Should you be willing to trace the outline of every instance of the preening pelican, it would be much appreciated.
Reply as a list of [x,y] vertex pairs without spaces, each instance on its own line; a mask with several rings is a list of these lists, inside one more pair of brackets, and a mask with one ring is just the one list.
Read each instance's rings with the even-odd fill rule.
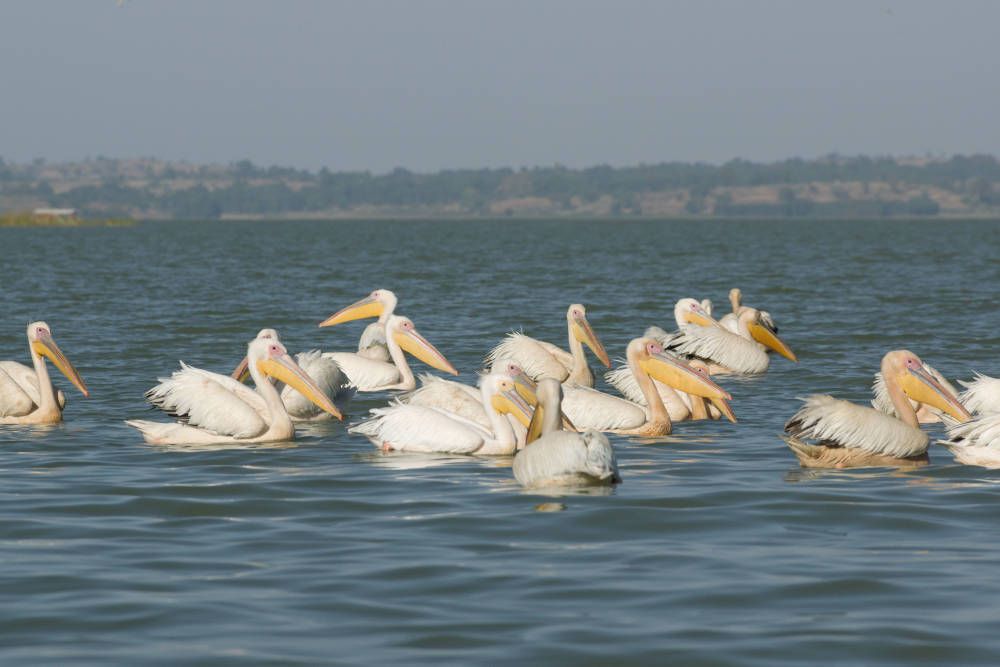
[[804,404],[785,425],[786,441],[804,467],[851,467],[904,465],[925,462],[927,458],[928,436],[920,429],[915,410],[909,399],[934,407],[960,421],[966,421],[971,417],[956,396],[938,382],[926,369],[922,361],[912,352],[900,350],[887,353],[882,359],[881,370],[896,416],[890,416],[871,407],[859,405],[825,395],[813,395],[804,399]]
[[357,353],[339,352],[331,352],[323,353],[323,357],[335,361],[347,378],[351,386],[362,392],[368,392],[388,390],[411,390],[416,388],[416,379],[407,362],[404,351],[435,368],[458,376],[458,372],[444,356],[419,333],[410,319],[402,316],[391,315],[386,324],[386,343],[392,363],[367,358]]
[[502,374],[490,374],[483,377],[480,384],[481,396],[489,417],[490,427],[485,428],[470,420],[438,408],[395,403],[387,407],[370,410],[373,418],[349,428],[349,432],[364,435],[377,447],[385,451],[489,455],[511,455],[517,445],[515,433],[504,415],[513,414],[526,426],[530,419],[530,408],[518,394],[513,380]]
[[[742,305],[742,291],[738,288],[732,288],[729,293],[729,298],[732,309],[732,312],[723,316],[719,321],[720,325],[733,333],[737,333],[742,335],[738,322],[739,317],[747,307]],[[778,329],[769,312],[759,310],[759,320],[761,324],[769,329],[774,333],[778,333]]]
[[319,324],[320,327],[326,327],[354,320],[372,317],[377,317],[378,321],[367,326],[359,341],[357,353],[360,357],[386,362],[391,360],[386,341],[385,325],[394,312],[397,302],[397,297],[392,291],[384,289],[376,289],[368,296],[338,311]]
[[512,332],[489,353],[486,360],[489,365],[508,360],[518,364],[534,381],[547,376],[562,381],[589,387],[594,386],[594,378],[584,355],[583,344],[587,345],[606,367],[610,367],[610,361],[602,344],[588,322],[584,305],[572,304],[567,311],[567,321],[569,353],[550,343],[533,338],[517,332]]
[[[878,371],[875,375],[872,387],[874,397],[871,402],[872,407],[880,411],[893,416],[897,416],[882,374]],[[931,423],[937,423],[942,421],[941,412],[932,406],[922,404],[911,399],[908,399],[917,416],[918,422],[922,424]],[[959,395],[956,390],[938,371],[928,364],[924,364],[924,370],[953,395]],[[963,397],[959,396],[960,402],[972,411]]]
[[607,437],[598,431],[590,430],[583,433],[572,433],[561,430],[561,419],[562,388],[556,379],[544,378],[538,382],[536,406],[528,430],[528,441],[524,449],[516,454],[513,464],[513,473],[518,482],[524,487],[573,486],[617,483],[621,481],[613,449]]
[[[669,348],[682,356],[701,359],[707,363],[711,374],[729,373],[750,375],[764,373],[767,369],[770,361],[766,349],[770,348],[792,361],[797,361],[795,354],[771,329],[761,323],[759,310],[746,307],[737,318],[738,333],[734,333],[718,325],[712,326],[684,325],[678,334],[661,341]],[[661,332],[652,327],[646,333],[658,338]]]
[[[294,358],[296,362],[336,406],[340,410],[353,393],[348,381],[334,360],[323,357],[319,350],[297,353]],[[332,419],[334,416],[322,409],[310,400],[288,385],[283,385],[279,390],[284,405],[293,422],[315,421]],[[245,357],[229,376],[241,382],[245,382],[250,378],[248,358]],[[256,338],[261,339],[279,340],[276,330],[267,328],[259,331]]]
[[90,394],[80,375],[53,340],[50,327],[43,321],[28,324],[27,331],[28,343],[33,369],[13,361],[0,361],[0,424],[48,424],[61,422],[65,397],[56,393],[49,376],[45,359],[49,359],[80,391],[86,397]]
[[131,419],[127,423],[140,431],[146,441],[152,444],[226,444],[259,443],[294,439],[294,427],[277,390],[268,378],[272,378],[291,387],[339,420],[342,416],[335,406],[304,370],[293,361],[280,341],[275,338],[256,338],[248,344],[249,372],[255,383],[256,391],[227,376],[198,369],[182,364],[182,369],[147,392],[146,397],[151,404],[180,419],[185,423],[165,423]]
[[969,382],[959,381],[965,388],[959,397],[965,407],[977,416],[965,423],[949,424],[947,431],[947,439],[940,443],[946,445],[960,463],[1000,469],[1000,379],[987,376],[977,373],[975,379]]
[[662,345],[653,338],[644,337],[631,340],[626,351],[628,366],[638,385],[645,400],[645,405],[640,405],[628,400],[588,388],[571,385],[566,385],[561,409],[577,429],[588,429],[634,435],[657,436],[669,434],[673,428],[669,413],[653,381],[655,379],[666,385],[691,394],[708,398],[727,414],[732,415],[731,409],[725,402],[732,397],[703,374],[690,367],[688,363],[672,355],[665,354]]

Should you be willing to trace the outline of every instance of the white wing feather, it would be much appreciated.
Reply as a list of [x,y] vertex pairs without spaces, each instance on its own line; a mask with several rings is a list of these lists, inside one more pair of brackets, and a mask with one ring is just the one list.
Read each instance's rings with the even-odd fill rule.
[[547,434],[526,447],[515,456],[513,464],[514,477],[525,487],[561,486],[602,483],[612,483],[620,480],[613,448],[606,436],[593,430],[582,434],[560,431]]
[[769,358],[763,346],[719,327],[703,327],[695,325],[684,325],[677,336],[670,341],[670,348],[680,355],[702,359],[740,374],[757,374],[765,372],[769,365]]
[[491,435],[473,423],[434,408],[396,403],[387,407],[370,410],[373,418],[349,428],[348,432],[364,435],[378,447],[389,447],[397,451],[431,453],[472,454],[481,448]]
[[394,364],[367,358],[355,353],[343,352],[329,352],[321,354],[325,358],[335,361],[351,386],[355,387],[360,391],[377,391],[386,386],[400,382],[400,373]]
[[925,433],[875,409],[824,395],[813,395],[804,399],[804,405],[792,417],[785,426],[786,432],[797,438],[816,441],[820,444],[858,449],[871,453],[902,458],[914,457],[926,453],[929,440]]
[[182,362],[182,369],[173,373],[171,377],[161,379],[161,383],[149,390],[146,395],[149,402],[167,413],[180,417],[192,427],[235,438],[251,438],[264,432],[268,427],[266,404],[261,396],[252,389],[227,376],[206,371],[188,366]]
[[485,429],[491,429],[491,424],[481,400],[481,394],[476,388],[429,374],[420,375],[422,387],[399,397],[401,403],[441,409],[449,413],[456,414],[475,423]]
[[[27,395],[35,406],[40,405],[40,394],[37,374],[33,368],[14,361],[0,361],[0,370],[6,372],[10,379],[19,386],[22,391]],[[60,409],[65,409],[66,398],[63,392],[52,387]]]
[[975,419],[959,424],[953,424],[947,429],[948,439],[940,442],[951,450],[960,463],[984,466],[993,468],[1000,467],[1000,413],[981,416]]
[[503,360],[510,360],[519,365],[529,377],[535,380],[543,378],[553,378],[561,382],[565,381],[569,374],[569,368],[561,363],[540,341],[518,332],[511,332],[495,347],[490,351],[486,358],[488,366]]
[[1000,413],[1000,379],[977,373],[975,379],[970,382],[959,381],[965,389],[959,396],[960,402],[971,412],[985,415]]
[[389,362],[391,360],[386,343],[385,332],[385,325],[375,322],[366,327],[359,340],[358,349],[358,354],[362,357],[379,361]]
[[17,382],[0,366],[0,417],[21,417],[29,414],[37,409],[38,399],[33,399],[18,382]]
[[[605,374],[605,380],[619,391],[630,401],[644,407],[648,407],[644,396],[631,370],[627,365],[623,364]],[[675,422],[687,419],[691,413],[689,401],[691,399],[684,394],[664,385],[656,380],[652,380],[668,412],[670,419]]]
[[633,402],[580,385],[565,385],[563,389],[563,399],[561,405],[563,412],[578,429],[592,429],[600,431],[610,431],[637,428],[645,424],[647,417],[646,410]]

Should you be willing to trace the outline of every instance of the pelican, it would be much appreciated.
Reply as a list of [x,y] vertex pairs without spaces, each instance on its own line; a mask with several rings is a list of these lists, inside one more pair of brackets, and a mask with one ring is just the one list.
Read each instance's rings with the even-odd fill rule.
[[[400,403],[441,409],[474,422],[484,428],[491,428],[490,418],[480,389],[475,387],[429,374],[420,375],[421,387],[398,397]],[[495,365],[491,372],[503,374],[514,381],[519,394],[523,397],[533,396],[535,384],[523,371],[519,366],[512,362],[507,362]],[[515,431],[519,446],[523,446],[526,432],[526,428],[515,418],[508,416]]]
[[969,382],[959,381],[965,388],[959,397],[965,407],[976,415],[975,419],[962,423],[949,423],[947,430],[948,439],[939,442],[949,448],[957,461],[964,464],[995,468],[1000,467],[1000,379],[977,373],[975,379]]
[[256,338],[249,343],[247,353],[249,372],[255,383],[256,391],[227,376],[206,371],[182,364],[182,368],[146,393],[146,397],[152,405],[180,418],[185,423],[165,423],[130,419],[127,424],[139,430],[147,442],[154,444],[204,445],[258,443],[290,440],[294,439],[294,426],[270,377],[291,387],[338,419],[343,417],[331,401],[308,375],[295,363],[277,338]]
[[535,410],[528,428],[528,441],[525,447],[514,456],[513,473],[518,482],[524,487],[573,486],[600,484],[612,484],[621,482],[613,449],[607,437],[598,431],[590,430],[583,433],[572,433],[561,430],[561,416],[562,388],[556,379],[544,378],[538,382]]
[[881,362],[881,370],[896,416],[826,395],[813,395],[804,399],[804,404],[785,425],[786,441],[804,467],[851,467],[909,465],[927,462],[928,436],[920,430],[916,412],[909,399],[934,407],[962,422],[971,418],[956,396],[938,382],[926,369],[922,361],[909,350],[887,352]]
[[412,390],[416,388],[416,379],[406,360],[404,351],[435,368],[458,376],[457,371],[446,358],[417,331],[411,319],[393,314],[387,320],[385,329],[387,346],[392,363],[367,358],[358,353],[340,352],[323,353],[322,357],[335,361],[352,386],[362,393],[387,390]]
[[[721,408],[714,403],[707,403],[704,397],[691,395],[654,380],[654,385],[669,414],[671,421],[675,423],[680,421],[717,420],[724,417],[735,423],[736,419],[728,405]],[[630,401],[644,407],[647,405],[644,395],[628,364],[623,364],[605,374],[605,380]],[[687,364],[697,372],[709,378],[708,365],[698,359],[689,359]]]
[[[880,371],[875,375],[872,387],[874,397],[871,402],[872,407],[891,416],[897,416],[884,379]],[[941,413],[933,407],[908,399],[916,413],[918,422],[922,424],[931,423],[937,423],[942,421]],[[924,370],[953,395],[959,395],[955,389],[938,371],[928,364],[924,364]],[[959,396],[960,402],[972,411],[963,396]]]
[[[739,315],[748,307],[742,305],[742,291],[738,288],[732,288],[729,293],[729,298],[732,309],[732,312],[723,316],[719,321],[720,325],[733,333],[742,334],[738,322]],[[779,331],[772,317],[767,311],[760,310],[760,323],[775,333]]]
[[367,326],[359,341],[357,354],[362,357],[379,361],[387,362],[391,360],[386,341],[385,325],[394,312],[398,299],[392,291],[384,289],[376,289],[368,296],[338,311],[319,324],[319,327],[326,327],[358,319],[377,317],[378,321]]
[[0,361],[0,424],[50,424],[62,421],[62,409],[65,404],[65,397],[53,388],[44,359],[50,360],[62,373],[87,398],[89,392],[80,375],[53,340],[50,327],[42,320],[27,325],[27,338],[33,369],[13,361]]
[[651,337],[642,337],[631,340],[626,351],[628,365],[645,400],[645,406],[588,388],[570,385],[566,385],[562,405],[563,412],[578,429],[588,429],[632,435],[657,436],[670,434],[672,427],[670,416],[653,381],[658,380],[664,384],[691,394],[708,398],[735,421],[730,408],[725,402],[731,396],[704,375],[690,367],[684,360],[665,354],[662,345]]
[[605,366],[610,368],[610,362],[603,346],[588,322],[584,305],[572,303],[566,314],[568,334],[569,353],[550,343],[538,340],[517,332],[512,332],[488,353],[487,364],[493,364],[499,361],[510,360],[517,364],[535,381],[543,377],[551,377],[561,381],[589,387],[594,386],[594,377],[587,364],[583,349],[585,343]]
[[750,375],[764,373],[769,365],[768,348],[793,361],[797,361],[795,354],[772,330],[762,323],[760,311],[745,306],[737,318],[738,333],[734,333],[717,324],[713,326],[684,325],[676,335],[663,339],[661,330],[650,328],[646,333],[661,340],[666,346],[685,357],[702,359],[707,363],[711,374],[727,373]]
[[[297,353],[294,358],[296,362],[316,384],[329,399],[340,409],[353,393],[346,378],[335,361],[323,357],[319,350]],[[287,411],[293,422],[318,421],[332,419],[334,416],[322,409],[290,386],[284,385],[280,390],[281,397]],[[245,357],[229,376],[241,383],[250,379],[248,358]],[[275,329],[266,328],[259,331],[256,338],[279,340]]]
[[372,418],[349,428],[349,432],[364,435],[377,447],[385,451],[489,455],[510,455],[515,451],[517,442],[514,431],[504,415],[512,414],[526,426],[530,418],[530,408],[517,393],[514,381],[509,377],[498,373],[484,376],[480,385],[482,400],[489,416],[490,428],[484,428],[475,422],[441,409],[396,402],[388,407],[371,410]]

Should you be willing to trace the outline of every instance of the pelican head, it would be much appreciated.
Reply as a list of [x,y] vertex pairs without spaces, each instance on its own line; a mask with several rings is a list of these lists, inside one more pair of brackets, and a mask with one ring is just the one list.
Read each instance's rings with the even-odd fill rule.
[[328,397],[316,384],[312,379],[291,357],[282,343],[275,338],[257,338],[249,343],[247,355],[250,372],[259,386],[268,378],[273,378],[293,388],[321,409],[342,420],[343,416]]
[[490,371],[492,373],[498,373],[508,376],[514,380],[517,392],[526,401],[531,402],[534,398],[536,391],[536,384],[523,370],[517,363],[509,360],[502,360],[493,364]]
[[710,399],[732,400],[730,394],[717,385],[705,374],[699,372],[682,359],[665,353],[662,344],[655,339],[647,337],[641,337],[632,340],[628,345],[626,353],[630,361],[634,361],[643,371],[656,380],[686,393]]
[[750,335],[754,340],[793,362],[798,362],[795,354],[762,319],[760,310],[744,306],[739,317],[741,322],[745,323]]
[[338,311],[319,324],[319,327],[326,327],[354,320],[375,317],[382,319],[384,315],[393,313],[397,303],[397,297],[392,291],[384,289],[376,289],[368,296]]
[[689,324],[694,324],[700,326],[716,326],[717,323],[706,310],[702,303],[692,298],[682,298],[675,304],[674,313],[676,322],[679,327]]
[[961,404],[956,396],[933,377],[925,368],[923,363],[918,356],[906,349],[888,352],[883,358],[881,364],[881,371],[887,383],[893,383],[901,389],[906,396],[915,401],[932,406],[950,415],[960,422],[968,421],[971,417],[967,409]]
[[[246,382],[250,377],[248,357],[245,356],[242,360],[232,372],[230,376],[240,382]],[[272,328],[264,328],[259,331],[254,340],[264,339],[273,340],[280,340],[277,331]]]
[[455,375],[459,374],[449,361],[417,331],[413,322],[408,317],[392,315],[386,323],[386,337],[392,336],[394,341],[405,351],[427,364],[439,370]]
[[52,337],[50,327],[43,321],[29,323],[27,330],[27,336],[32,354],[46,358],[52,362],[66,378],[70,380],[85,397],[89,397],[89,391],[79,373],[59,348]]
[[610,361],[604,347],[587,320],[585,307],[581,304],[572,304],[567,310],[567,320],[573,336],[576,340],[588,346],[598,358],[607,368],[611,367]]
[[742,294],[740,288],[732,288],[729,292],[729,300],[734,314],[738,314],[742,306]]
[[515,381],[504,373],[492,373],[483,377],[480,386],[484,400],[500,415],[510,414],[527,427],[531,419],[531,408],[518,392]]

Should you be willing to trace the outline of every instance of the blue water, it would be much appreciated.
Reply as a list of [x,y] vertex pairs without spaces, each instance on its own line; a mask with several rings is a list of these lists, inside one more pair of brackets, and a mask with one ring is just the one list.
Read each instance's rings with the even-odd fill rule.
[[[86,400],[59,375],[55,382],[70,397],[63,425],[45,429],[0,426],[0,658],[4,664],[552,664],[802,665],[810,663],[884,665],[1000,663],[1000,472],[958,465],[944,448],[932,448],[930,466],[913,470],[803,471],[778,436],[799,395],[819,391],[863,402],[884,351],[908,347],[950,378],[969,378],[974,370],[1000,375],[998,302],[1000,227],[991,222],[459,222],[147,223],[128,228],[2,229],[0,357],[26,361],[25,324],[43,318],[92,391]],[[229,372],[259,328],[275,326],[290,349],[352,350],[364,322],[318,330],[318,321],[379,286],[396,290],[405,313],[471,382],[485,352],[511,328],[564,345],[566,305],[579,300],[613,358],[649,324],[671,325],[673,303],[682,296],[710,297],[723,312],[729,287],[741,286],[747,304],[770,310],[801,363],[776,358],[764,377],[724,380],[740,423],[683,423],[666,439],[613,438],[625,482],[609,493],[573,493],[558,499],[520,490],[506,460],[384,455],[337,423],[310,426],[282,448],[190,452],[148,446],[122,420],[152,417],[142,393],[183,361],[212,370]],[[349,405],[347,422],[388,401],[386,394],[366,394]],[[562,502],[565,512],[538,512],[543,502]]]

